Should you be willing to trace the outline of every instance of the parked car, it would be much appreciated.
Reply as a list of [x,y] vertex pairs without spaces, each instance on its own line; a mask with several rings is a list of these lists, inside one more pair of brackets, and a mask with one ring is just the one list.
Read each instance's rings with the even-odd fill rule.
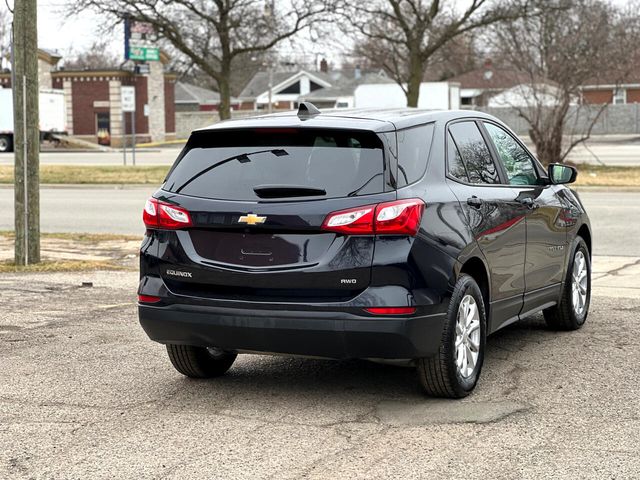
[[299,111],[220,123],[194,132],[159,190],[147,201],[143,215],[146,231],[140,255],[139,320],[150,339],[165,344],[173,366],[185,376],[201,378],[225,374],[239,353],[276,353],[344,359],[408,359],[415,365],[420,383],[428,395],[459,398],[468,395],[477,384],[485,356],[487,335],[541,310],[551,329],[574,330],[583,326],[589,310],[592,239],[589,219],[577,194],[564,185],[574,181],[578,172],[569,165],[553,164],[545,171],[528,149],[508,127],[494,117],[476,111],[363,110],[319,112],[313,105],[302,103]]

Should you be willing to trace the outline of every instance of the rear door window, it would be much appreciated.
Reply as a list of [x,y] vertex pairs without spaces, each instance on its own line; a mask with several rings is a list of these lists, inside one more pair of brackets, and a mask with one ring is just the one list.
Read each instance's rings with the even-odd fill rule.
[[185,150],[168,175],[163,188],[167,191],[191,196],[231,200],[263,200],[253,189],[259,186],[303,187],[325,191],[321,198],[333,198],[380,193],[384,191],[384,159],[382,142],[374,132],[339,130],[309,129],[263,129],[194,132]]
[[476,123],[472,121],[465,121],[456,123],[449,126],[449,130],[456,145],[466,169],[468,177],[470,183],[479,184],[499,184],[500,180],[498,170],[493,160],[488,147]]
[[434,124],[423,125],[397,131],[398,155],[398,188],[415,182],[421,178],[425,172],[434,130]]
[[469,180],[465,165],[452,137],[451,133],[447,133],[447,148],[448,168],[448,172],[451,176],[468,183]]

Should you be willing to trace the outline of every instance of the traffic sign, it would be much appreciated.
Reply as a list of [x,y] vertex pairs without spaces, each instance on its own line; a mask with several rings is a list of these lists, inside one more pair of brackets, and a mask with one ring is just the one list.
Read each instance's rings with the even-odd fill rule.
[[121,86],[121,104],[123,112],[136,112],[135,103],[135,87],[131,86]]
[[160,51],[158,47],[154,47],[140,46],[131,45],[129,48],[129,59],[133,60],[150,61],[160,61]]

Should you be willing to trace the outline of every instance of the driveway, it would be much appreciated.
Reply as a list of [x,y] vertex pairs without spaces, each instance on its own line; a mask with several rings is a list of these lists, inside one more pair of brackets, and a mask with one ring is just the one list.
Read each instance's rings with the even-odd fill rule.
[[[639,369],[637,331],[640,298],[609,297],[620,290],[597,287],[588,323],[580,332],[549,332],[540,315],[490,336],[483,377],[475,393],[461,401],[428,400],[421,394],[412,369],[355,361],[330,361],[242,355],[225,377],[201,382],[183,378],[172,369],[162,346],[149,342],[137,322],[135,305],[136,272],[69,273],[0,276],[0,446],[0,478],[92,479],[131,478],[141,479],[352,478],[514,478],[637,478],[640,467]],[[598,273],[615,284],[617,275],[628,275],[633,285],[640,285],[640,273],[632,266]],[[94,287],[80,287],[89,280]]]

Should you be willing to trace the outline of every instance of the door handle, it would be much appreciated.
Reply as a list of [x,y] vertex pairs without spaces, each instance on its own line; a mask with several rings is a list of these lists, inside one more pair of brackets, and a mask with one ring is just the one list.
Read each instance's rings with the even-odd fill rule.
[[467,204],[472,207],[477,209],[481,207],[483,203],[483,200],[475,196],[471,197],[467,199]]
[[539,205],[533,198],[529,197],[523,197],[525,198],[517,199],[517,201],[531,210],[539,208]]

